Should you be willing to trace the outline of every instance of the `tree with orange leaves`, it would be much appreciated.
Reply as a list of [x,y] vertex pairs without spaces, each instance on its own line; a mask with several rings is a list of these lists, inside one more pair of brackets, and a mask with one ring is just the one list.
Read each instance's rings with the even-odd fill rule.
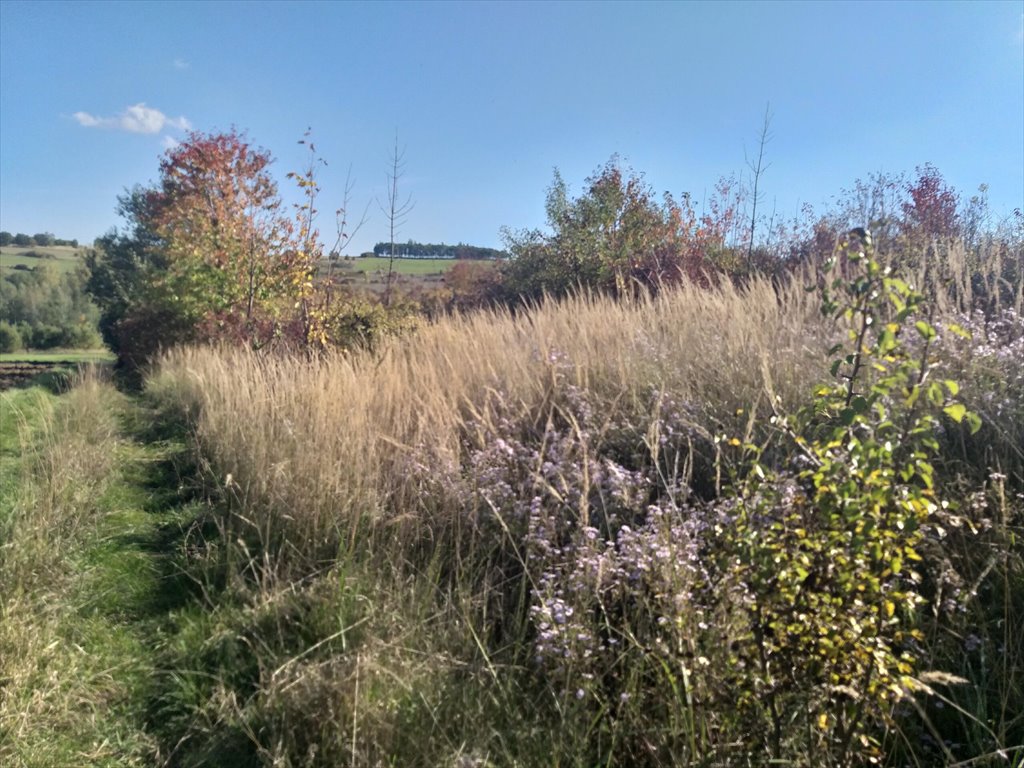
[[100,250],[90,260],[93,276],[89,286],[104,315],[102,326],[108,342],[129,363],[145,362],[159,347],[195,340],[237,339],[260,347],[276,336],[294,305],[296,287],[308,284],[313,268],[291,220],[284,214],[276,183],[268,172],[272,159],[267,151],[253,147],[244,136],[233,130],[227,133],[191,133],[186,141],[168,150],[161,162],[159,183],[147,188],[138,188],[120,199],[120,209],[130,226],[125,234],[112,233],[100,239]]

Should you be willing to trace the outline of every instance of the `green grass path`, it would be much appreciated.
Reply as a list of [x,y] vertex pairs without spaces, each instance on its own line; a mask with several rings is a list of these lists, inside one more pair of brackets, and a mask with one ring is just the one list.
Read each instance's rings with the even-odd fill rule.
[[107,512],[97,529],[96,536],[81,554],[74,600],[77,605],[77,618],[86,629],[87,651],[109,659],[108,667],[121,684],[121,690],[105,714],[107,725],[98,729],[115,747],[110,765],[132,765],[140,755],[147,765],[161,750],[150,723],[150,702],[158,696],[161,680],[157,653],[163,647],[174,602],[168,599],[167,580],[173,581],[173,538],[185,516],[162,489],[157,491],[157,478],[166,472],[166,462],[170,461],[176,447],[129,442],[122,446],[117,475],[101,502]]
[[[166,700],[165,689],[176,685],[162,663],[183,616],[198,608],[178,565],[183,534],[197,512],[187,501],[178,474],[184,444],[178,439],[155,439],[145,434],[153,419],[140,400],[119,395],[115,399],[118,424],[110,470],[95,501],[92,525],[84,526],[57,559],[46,566],[53,574],[44,583],[51,592],[38,610],[15,612],[13,600],[4,615],[21,625],[8,628],[7,641],[33,651],[25,675],[6,673],[0,658],[0,696],[7,718],[0,718],[0,766],[145,766],[165,764],[174,746],[160,716]],[[17,497],[20,468],[32,451],[12,448],[16,420],[31,424],[39,415],[32,410],[47,403],[42,394],[19,393],[17,398],[5,395],[1,452],[4,497]],[[61,398],[46,396],[59,409]],[[0,507],[0,520],[12,513]]]

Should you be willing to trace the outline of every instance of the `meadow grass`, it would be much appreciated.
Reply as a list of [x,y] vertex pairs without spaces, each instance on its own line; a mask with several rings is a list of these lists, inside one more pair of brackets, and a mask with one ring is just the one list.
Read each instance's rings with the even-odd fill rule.
[[[149,395],[192,420],[210,494],[220,502],[218,535],[235,576],[229,590],[238,632],[259,658],[240,688],[222,666],[222,686],[202,704],[207,719],[189,730],[196,745],[217,743],[217,733],[247,734],[256,761],[269,765],[760,765],[770,757],[729,698],[744,680],[727,648],[744,638],[743,611],[728,598],[695,599],[694,525],[725,525],[707,516],[741,474],[743,443],[764,445],[763,460],[784,468],[791,457],[768,422],[773,413],[796,413],[829,374],[825,350],[845,329],[821,321],[816,297],[796,284],[781,288],[756,279],[744,287],[684,288],[626,301],[586,295],[517,312],[499,311],[448,318],[372,352],[284,360],[236,350],[186,349],[168,355],[148,383]],[[975,321],[988,345],[947,343],[941,364],[959,375],[968,404],[983,405],[993,376],[1005,380],[978,439],[947,426],[940,476],[969,510],[929,562],[928,579],[960,584],[954,604],[987,632],[970,637],[971,653],[1002,654],[999,665],[962,663],[967,624],[950,620],[939,607],[924,639],[922,670],[951,671],[923,706],[948,701],[945,720],[907,700],[888,716],[900,727],[875,733],[858,751],[801,731],[782,733],[777,759],[799,764],[852,765],[875,754],[918,766],[962,759],[994,760],[1024,740],[1019,688],[1022,648],[995,629],[1021,626],[1021,464],[1015,453],[1024,393],[1018,349],[1024,334],[1011,311],[1004,341],[988,322]],[[969,325],[950,298],[941,317]],[[1008,486],[986,478],[988,466],[1009,474]]]
[[[22,266],[32,268],[43,266],[49,266],[61,273],[73,271],[80,267],[84,267],[83,249],[66,246],[55,246],[51,247],[33,246],[26,247],[14,246],[2,246],[0,250],[0,269],[11,272],[15,266]],[[42,254],[42,258],[28,254]]]
[[[471,455],[481,457],[509,424],[543,433],[545,422],[567,408],[566,397],[587,392],[606,432],[631,432],[620,449],[643,453],[663,410],[674,410],[693,450],[662,465],[713,493],[714,431],[741,432],[768,388],[783,403],[795,404],[825,367],[806,326],[817,309],[799,287],[780,298],[768,283],[756,283],[743,290],[725,287],[715,293],[692,288],[626,303],[592,295],[515,314],[504,312],[450,318],[375,354],[338,355],[318,360],[272,360],[239,351],[181,350],[168,358],[148,384],[149,395],[189,413],[210,469],[209,482],[226,507],[220,538],[244,542],[235,566],[248,574],[250,614],[271,610],[292,617],[296,600],[322,618],[294,626],[276,619],[275,642],[264,636],[258,694],[221,722],[254,734],[258,722],[277,737],[255,740],[266,763],[300,764],[303,752],[318,751],[320,764],[373,764],[394,759],[422,764],[549,764],[592,760],[579,707],[569,729],[548,722],[562,704],[536,683],[522,651],[530,646],[523,607],[505,606],[515,562],[490,563],[508,557],[500,529],[484,526],[461,468]],[[309,635],[295,647],[294,633]]]
[[215,467],[231,480],[232,494],[244,508],[266,509],[265,503],[281,504],[312,547],[317,541],[334,548],[339,519],[356,527],[362,518],[383,516],[417,494],[416,479],[404,470],[413,457],[439,467],[457,465],[466,438],[482,446],[496,418],[495,406],[514,409],[510,418],[544,419],[560,388],[575,387],[596,394],[610,423],[621,414],[650,421],[659,396],[668,395],[686,406],[697,429],[741,431],[768,387],[787,408],[796,405],[825,370],[817,343],[807,335],[807,320],[818,310],[797,287],[780,303],[767,282],[741,290],[726,286],[716,293],[690,288],[629,304],[602,297],[581,297],[561,305],[551,304],[517,316],[504,312],[457,317],[424,329],[414,337],[387,347],[379,356],[340,354],[318,360],[266,360],[245,352],[182,351],[164,364],[150,391],[174,390],[204,416],[198,426]]
[[[6,765],[67,765],[89,753],[100,765],[102,751],[90,737],[97,719],[103,717],[102,700],[113,696],[118,686],[107,659],[87,653],[85,636],[105,630],[101,621],[90,627],[83,621],[70,628],[63,616],[73,610],[67,588],[74,580],[75,558],[81,551],[81,542],[95,531],[101,512],[98,500],[104,492],[116,446],[114,418],[109,399],[96,381],[81,385],[65,402],[38,388],[3,395],[4,453],[10,452],[12,443],[20,448],[18,459],[6,465],[16,479],[6,493],[2,518],[3,548],[0,563],[3,619],[0,623],[0,660],[3,683],[0,693],[0,753]],[[102,690],[104,695],[93,699],[87,692]]]
[[[394,274],[415,276],[432,275],[441,275],[459,263],[478,264],[493,266],[496,262],[489,260],[471,259],[467,260],[447,259],[431,259],[395,258],[393,264]],[[389,268],[389,257],[361,257],[347,261],[343,260],[338,262],[335,269],[342,274],[349,272],[358,272],[369,273],[382,272],[386,275]]]
[[[853,744],[835,722],[868,691],[792,688],[803,677],[742,655],[758,628],[729,544],[754,445],[760,465],[779,479],[760,493],[790,499],[795,453],[777,418],[802,413],[830,372],[826,349],[847,330],[843,321],[823,320],[817,297],[800,286],[753,280],[743,287],[683,288],[625,300],[582,294],[561,303],[448,317],[369,351],[283,358],[237,349],[190,348],[171,351],[149,375],[145,395],[127,398],[92,374],[59,398],[37,389],[4,393],[0,443],[0,763],[13,765],[334,766],[544,766],[1003,765],[1020,759],[1024,733],[1024,431],[1024,322],[1013,309],[1016,286],[983,313],[954,286],[936,311],[935,380],[957,380],[964,403],[984,418],[977,436],[946,419],[937,431],[936,487],[952,504],[934,516],[921,549],[921,609],[898,618],[919,631],[911,644],[916,664],[891,708],[866,724]],[[768,690],[794,716],[773,736],[765,713]]]
[[188,585],[177,578],[180,534],[195,514],[179,502],[180,482],[175,473],[160,472],[179,451],[174,442],[148,435],[146,445],[133,438],[149,415],[138,414],[143,408],[115,390],[98,369],[85,369],[76,374],[67,393],[59,396],[38,387],[0,393],[0,545],[0,764],[14,766],[141,766],[166,764],[176,742],[153,716],[173,678],[158,671],[158,650],[167,645],[168,627],[188,629],[194,610]]

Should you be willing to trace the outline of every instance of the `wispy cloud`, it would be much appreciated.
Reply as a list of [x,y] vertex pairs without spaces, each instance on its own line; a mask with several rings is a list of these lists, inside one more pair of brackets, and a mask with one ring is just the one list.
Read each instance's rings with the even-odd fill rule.
[[73,117],[81,126],[125,131],[133,133],[148,134],[158,133],[166,128],[173,128],[181,130],[189,130],[191,126],[190,122],[183,116],[175,118],[169,117],[159,110],[147,106],[143,102],[129,107],[117,116],[109,117],[99,117],[83,111],[73,113]]
[[185,70],[189,68],[190,64],[189,62],[179,57],[173,60],[173,65],[175,69],[181,70]]

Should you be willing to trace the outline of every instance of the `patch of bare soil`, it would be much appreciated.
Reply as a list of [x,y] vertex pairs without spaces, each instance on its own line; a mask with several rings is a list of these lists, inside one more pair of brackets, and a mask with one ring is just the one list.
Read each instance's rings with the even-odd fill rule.
[[18,362],[6,362],[0,363],[0,391],[23,385],[37,375],[62,367],[51,362],[34,362],[20,361]]

